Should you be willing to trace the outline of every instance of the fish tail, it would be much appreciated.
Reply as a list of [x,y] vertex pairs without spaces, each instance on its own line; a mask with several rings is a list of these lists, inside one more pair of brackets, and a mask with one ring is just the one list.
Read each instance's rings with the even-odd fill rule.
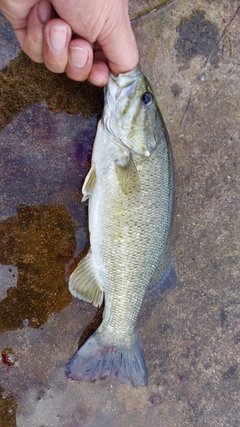
[[94,380],[98,378],[104,378],[109,376],[118,380],[119,382],[131,385],[135,387],[140,387],[147,386],[148,376],[143,353],[138,334],[136,333],[134,341],[130,347],[126,347],[114,344],[101,342],[101,334],[94,333],[87,341],[73,356],[66,367],[65,373],[68,378],[79,381],[87,381]]

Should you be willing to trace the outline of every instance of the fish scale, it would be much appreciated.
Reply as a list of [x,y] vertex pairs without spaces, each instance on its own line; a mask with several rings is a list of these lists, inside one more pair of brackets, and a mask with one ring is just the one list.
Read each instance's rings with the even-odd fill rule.
[[90,380],[107,376],[112,376],[122,382],[137,386],[147,385],[147,372],[137,330],[137,319],[146,291],[158,286],[166,279],[171,267],[170,249],[173,214],[174,187],[172,154],[167,132],[149,83],[138,66],[130,72],[117,77],[112,74],[105,92],[105,102],[102,120],[99,122],[93,149],[91,168],[85,180],[83,187],[84,200],[88,199],[89,207],[90,253],[80,263],[70,277],[69,288],[73,295],[91,302],[95,305],[100,305],[104,296],[105,303],[102,323],[94,334],[75,354],[66,367],[66,376],[76,380]]
[[[106,203],[107,207],[102,203],[102,208],[105,213],[103,217],[102,227],[96,237],[98,241],[102,238],[103,243],[99,245],[99,251],[96,255],[96,262],[103,263],[108,266],[109,275],[104,276],[105,282],[104,286],[105,294],[106,315],[100,330],[107,330],[109,324],[114,333],[111,339],[116,339],[121,333],[121,342],[124,343],[124,337],[127,341],[135,330],[138,313],[143,299],[158,265],[164,254],[165,245],[163,245],[161,237],[168,224],[169,213],[165,214],[160,213],[161,201],[160,194],[164,200],[166,195],[162,190],[167,185],[156,185],[156,178],[151,170],[158,171],[160,146],[150,160],[146,160],[146,167],[143,174],[144,178],[141,182],[141,192],[136,195],[136,201],[122,193],[117,195],[111,191],[112,187],[104,186],[104,192],[99,195],[100,199]],[[156,201],[147,202],[148,193],[151,189],[151,178],[154,185]],[[124,228],[128,232],[123,236],[124,244],[117,248],[114,244],[120,232],[124,233]],[[118,211],[119,223],[114,217],[114,211],[119,205],[123,205],[124,217],[119,209]],[[124,319],[128,325],[124,335],[120,325]],[[111,221],[115,224],[113,228],[116,239],[112,239]],[[134,295],[133,301],[129,301],[129,292]],[[120,274],[115,273],[118,266],[120,266]],[[114,251],[114,258],[108,255]],[[103,142],[101,139],[101,147],[104,152]],[[123,197],[120,204],[118,197]],[[113,327],[114,320],[117,324]],[[100,182],[99,187],[103,188]],[[112,240],[112,245],[108,244]],[[151,238],[154,233],[154,239]]]

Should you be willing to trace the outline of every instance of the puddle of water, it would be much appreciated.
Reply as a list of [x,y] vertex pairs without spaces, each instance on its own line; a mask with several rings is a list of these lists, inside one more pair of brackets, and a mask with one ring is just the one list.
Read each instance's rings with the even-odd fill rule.
[[74,345],[80,332],[87,326],[94,315],[94,310],[90,307],[83,311],[82,319],[75,324],[74,318],[79,315],[79,307],[87,308],[78,301],[73,301],[68,289],[67,280],[71,263],[87,244],[87,221],[86,204],[81,204],[81,185],[89,167],[96,126],[102,103],[102,91],[85,84],[74,83],[64,76],[54,76],[41,65],[32,63],[20,50],[11,27],[0,13],[1,32],[0,41],[1,70],[0,77],[2,94],[0,120],[0,177],[1,185],[0,200],[1,204],[0,223],[0,279],[1,283],[0,304],[0,348],[2,356],[0,367],[1,386],[0,397],[0,425],[6,427],[16,425],[65,425],[63,420],[66,415],[59,392],[54,400],[55,410],[50,417],[48,408],[52,407],[51,374],[57,368],[57,381],[67,387],[63,368],[75,347],[68,350],[70,340],[66,330],[76,326],[76,336],[71,339]]
[[[163,400],[159,393],[150,394],[147,389],[140,392],[110,379],[93,383],[70,382],[64,375],[65,365],[77,348],[92,332],[101,321],[102,310],[93,308],[90,304],[72,298],[68,290],[67,279],[76,261],[84,252],[88,244],[86,204],[81,204],[81,186],[89,167],[96,126],[102,105],[102,91],[88,85],[72,82],[64,76],[56,76],[46,70],[44,66],[33,63],[22,53],[18,56],[6,57],[0,75],[2,95],[0,103],[0,174],[1,186],[0,199],[1,203],[0,224],[0,278],[1,282],[0,307],[0,347],[2,358],[0,365],[1,388],[0,393],[0,416],[4,421],[4,427],[77,426],[95,426],[97,421],[99,426],[120,426],[126,417],[126,424],[142,416],[141,412],[144,407],[144,426],[151,415],[152,407],[161,405]],[[7,53],[13,36],[4,20],[1,39]]]

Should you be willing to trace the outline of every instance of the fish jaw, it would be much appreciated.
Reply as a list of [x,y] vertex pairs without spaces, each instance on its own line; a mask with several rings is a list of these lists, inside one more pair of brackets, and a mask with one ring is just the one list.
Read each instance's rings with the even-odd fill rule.
[[[103,124],[109,133],[115,140],[124,145],[135,153],[142,156],[149,157],[156,148],[158,137],[158,108],[153,93],[152,89],[150,84],[141,71],[139,64],[135,69],[127,73],[116,76],[111,72],[109,82],[105,89],[105,100],[103,116]],[[150,102],[145,104],[144,98],[147,94]]]

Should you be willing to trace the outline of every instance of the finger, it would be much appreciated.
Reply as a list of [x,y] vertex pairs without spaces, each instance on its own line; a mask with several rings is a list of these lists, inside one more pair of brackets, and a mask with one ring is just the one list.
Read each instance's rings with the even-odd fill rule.
[[65,71],[68,61],[68,47],[71,40],[72,33],[71,28],[66,22],[58,18],[50,20],[45,26],[44,29],[43,56],[44,62],[47,68],[51,71],[57,73],[62,73]]
[[[125,5],[121,10],[121,16],[113,11],[113,18],[108,21],[110,23],[108,27],[106,26],[105,30],[99,35],[98,40],[108,60],[108,64],[110,68],[116,75],[132,70],[138,64],[139,58],[137,46],[134,34],[132,30],[128,13],[127,2],[126,0]],[[117,5],[116,1],[115,5]]]
[[83,39],[79,38],[74,38],[71,42],[69,46],[69,59],[66,68],[66,73],[68,77],[76,81],[85,81],[88,77],[92,67],[93,61],[93,45],[87,41]]
[[109,75],[109,68],[105,62],[101,61],[95,61],[94,60],[93,65],[90,75],[89,73],[88,81],[92,84],[96,86],[102,87],[106,85],[108,83]]
[[51,18],[52,14],[52,7],[50,1],[43,0],[35,5],[31,10],[26,21],[24,22],[23,27],[15,28],[15,32],[19,42],[23,50],[33,61],[38,62],[43,62],[43,30],[46,23]]
[[107,60],[105,55],[100,46],[98,43],[95,43],[94,48],[94,54],[93,65],[89,75],[88,79],[90,83],[96,86],[100,86],[101,87],[106,85],[108,81],[109,77],[109,68],[107,64]]
[[97,42],[95,42],[94,45],[94,50],[93,48],[94,54],[94,59],[105,62],[106,63],[107,63],[107,59],[99,43]]

